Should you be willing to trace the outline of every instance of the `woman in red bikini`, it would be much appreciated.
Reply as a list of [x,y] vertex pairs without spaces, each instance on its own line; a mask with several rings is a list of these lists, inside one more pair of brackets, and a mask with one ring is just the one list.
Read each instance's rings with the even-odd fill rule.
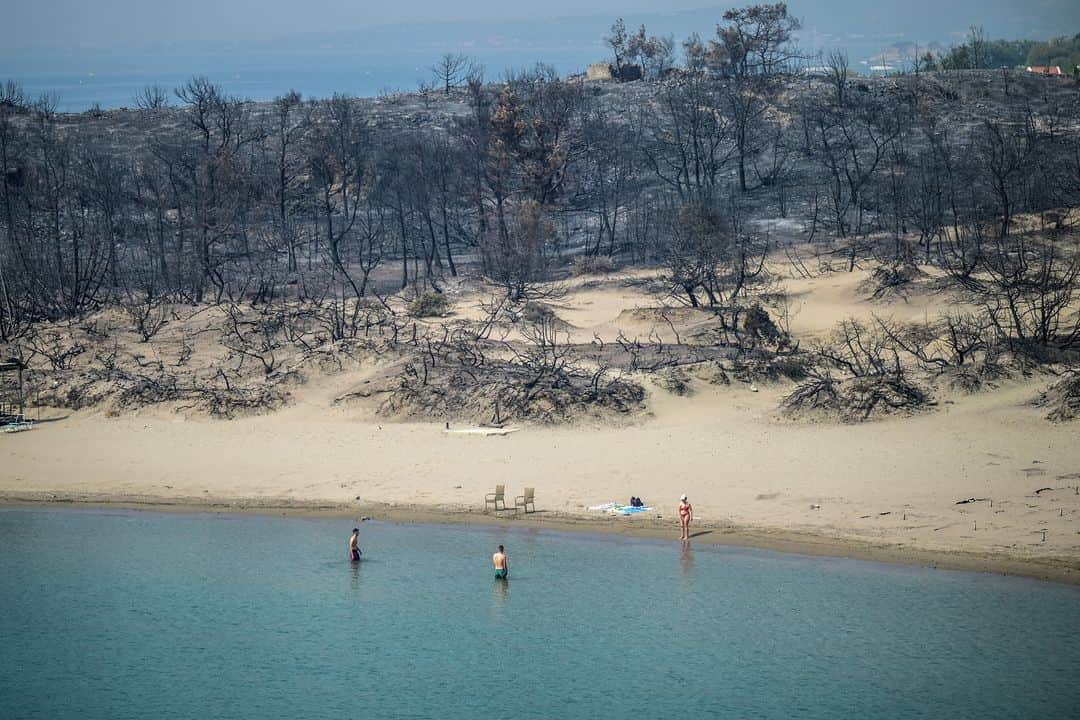
[[689,524],[693,517],[693,510],[692,505],[687,501],[687,497],[684,493],[680,498],[680,502],[678,510],[682,533],[680,539],[685,541],[689,539]]

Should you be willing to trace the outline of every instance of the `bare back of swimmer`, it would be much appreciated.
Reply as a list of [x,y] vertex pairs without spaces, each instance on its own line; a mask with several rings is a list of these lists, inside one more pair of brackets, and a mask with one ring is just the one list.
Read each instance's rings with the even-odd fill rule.
[[496,579],[507,579],[508,575],[508,560],[503,546],[499,545],[497,551],[493,554],[492,558]]
[[359,528],[354,528],[348,542],[348,554],[351,562],[356,562],[360,560],[361,552],[358,546]]

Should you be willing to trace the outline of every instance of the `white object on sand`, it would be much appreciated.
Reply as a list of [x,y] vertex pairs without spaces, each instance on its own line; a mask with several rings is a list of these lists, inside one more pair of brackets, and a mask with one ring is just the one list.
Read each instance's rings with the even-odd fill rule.
[[518,428],[477,427],[476,427],[468,427],[464,428],[445,429],[443,433],[452,434],[475,435],[488,436],[503,436],[517,431]]

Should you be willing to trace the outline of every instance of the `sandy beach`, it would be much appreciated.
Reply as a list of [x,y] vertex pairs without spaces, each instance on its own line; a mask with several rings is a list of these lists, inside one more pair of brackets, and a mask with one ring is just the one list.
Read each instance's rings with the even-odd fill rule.
[[[432,518],[481,512],[484,494],[504,482],[510,497],[529,486],[537,488],[538,522],[591,520],[607,529],[664,528],[676,537],[674,512],[680,492],[689,494],[698,518],[695,528],[821,537],[834,553],[844,549],[844,541],[901,555],[906,551],[961,552],[1058,565],[1080,578],[1080,475],[1080,451],[1071,427],[1028,432],[1039,412],[1019,405],[1035,388],[1022,383],[1011,389],[1012,408],[979,396],[934,415],[855,426],[786,426],[772,422],[773,393],[736,388],[678,410],[660,403],[655,417],[635,427],[526,428],[505,436],[454,434],[434,424],[380,424],[317,416],[306,408],[290,408],[273,415],[226,422],[146,416],[113,419],[79,413],[5,440],[0,492],[9,499],[61,499],[306,507],[320,504],[365,514]],[[635,493],[657,510],[645,517],[613,518],[586,509],[607,501],[626,502]],[[925,563],[930,555],[916,554],[912,559]]]
[[[955,565],[1080,581],[1080,447],[1075,423],[1053,424],[1030,402],[1049,381],[1042,373],[1002,380],[992,392],[939,396],[931,412],[857,424],[789,420],[777,409],[791,383],[714,384],[693,380],[690,395],[675,395],[646,380],[648,411],[617,424],[586,420],[566,426],[517,425],[498,433],[459,424],[392,422],[377,416],[370,404],[336,401],[364,384],[371,371],[361,368],[313,378],[295,389],[291,403],[274,413],[225,421],[159,407],[113,417],[103,412],[46,410],[35,430],[1,438],[0,494],[9,501],[134,502],[165,506],[306,510],[315,507],[350,515],[482,521],[484,494],[505,483],[508,500],[534,486],[539,513],[526,522],[676,536],[675,509],[680,493],[690,495],[701,540],[774,546],[789,543],[791,549]],[[868,302],[858,292],[864,273],[823,274],[812,280],[787,280],[787,291],[799,299],[791,330],[806,339],[827,330],[838,316],[889,312],[914,319],[938,311],[948,300],[938,295],[914,296],[886,307]],[[630,309],[646,305],[649,296],[624,282],[584,283],[565,297],[558,310],[574,335],[585,337],[663,331],[664,327],[646,328]],[[643,517],[613,518],[587,508],[607,502],[626,503],[633,494],[655,509]]]

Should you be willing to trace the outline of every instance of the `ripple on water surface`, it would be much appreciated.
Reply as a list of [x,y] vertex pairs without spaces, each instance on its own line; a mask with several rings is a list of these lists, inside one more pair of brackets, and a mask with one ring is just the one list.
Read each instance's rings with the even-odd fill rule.
[[[286,717],[517,718],[725,717],[740,718],[1074,718],[1080,715],[1080,589],[1020,579],[796,556],[715,546],[684,548],[679,543],[518,530],[364,523],[361,536],[364,558],[358,566],[344,562],[347,520],[13,509],[0,511],[0,718],[273,718]],[[493,581],[488,558],[497,543],[506,544],[512,572],[508,583]]]

